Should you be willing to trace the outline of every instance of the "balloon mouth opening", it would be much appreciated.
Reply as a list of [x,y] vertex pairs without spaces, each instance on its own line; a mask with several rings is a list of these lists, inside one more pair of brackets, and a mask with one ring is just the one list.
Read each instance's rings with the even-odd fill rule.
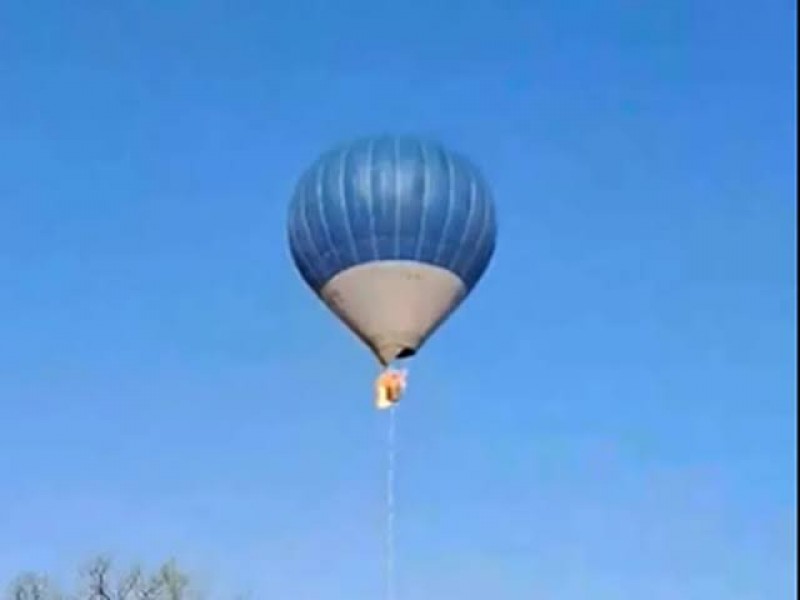
[[397,354],[397,358],[403,359],[413,357],[416,353],[416,349],[408,347],[403,347],[399,353]]

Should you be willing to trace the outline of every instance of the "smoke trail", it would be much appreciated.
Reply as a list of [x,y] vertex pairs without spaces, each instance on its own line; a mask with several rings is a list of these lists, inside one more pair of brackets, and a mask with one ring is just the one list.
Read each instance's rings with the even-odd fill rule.
[[386,600],[395,600],[395,550],[394,527],[395,510],[394,505],[396,437],[395,411],[397,407],[392,407],[389,411],[387,446],[388,453],[387,460],[386,495],[386,546],[385,550],[386,566]]

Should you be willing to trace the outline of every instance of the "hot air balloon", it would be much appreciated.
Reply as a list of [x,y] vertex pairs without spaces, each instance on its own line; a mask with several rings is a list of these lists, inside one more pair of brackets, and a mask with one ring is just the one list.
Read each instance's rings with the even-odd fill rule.
[[412,357],[476,286],[489,264],[495,250],[497,229],[494,204],[488,186],[477,168],[465,157],[434,141],[400,136],[380,136],[349,141],[321,155],[299,178],[289,209],[288,238],[291,255],[303,280],[342,322],[365,343],[385,369],[397,359]]

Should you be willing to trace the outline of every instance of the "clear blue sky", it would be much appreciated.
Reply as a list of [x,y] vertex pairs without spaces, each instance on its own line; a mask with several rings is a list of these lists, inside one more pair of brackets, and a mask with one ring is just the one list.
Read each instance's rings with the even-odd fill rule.
[[470,155],[484,170],[496,194],[500,226],[498,252],[480,287],[413,362],[409,392],[399,412],[398,575],[403,600],[443,598],[517,600],[779,600],[795,594],[795,183],[795,6],[790,1],[686,0],[656,3],[471,0],[467,2],[41,1],[6,0],[0,8],[0,537],[0,581],[27,567],[64,576],[98,550],[150,563],[174,554],[216,591],[244,589],[259,599],[360,600],[380,597],[386,418],[371,409],[372,359],[304,287],[289,261],[284,232],[286,207],[296,176],[322,149],[351,136],[383,131],[431,135]]

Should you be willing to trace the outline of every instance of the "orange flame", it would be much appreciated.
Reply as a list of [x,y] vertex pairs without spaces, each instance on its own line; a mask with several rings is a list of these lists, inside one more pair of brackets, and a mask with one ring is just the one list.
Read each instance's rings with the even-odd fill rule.
[[379,375],[375,383],[375,404],[378,409],[386,409],[398,402],[405,389],[407,384],[406,379],[407,374],[405,370],[396,370],[388,369]]

